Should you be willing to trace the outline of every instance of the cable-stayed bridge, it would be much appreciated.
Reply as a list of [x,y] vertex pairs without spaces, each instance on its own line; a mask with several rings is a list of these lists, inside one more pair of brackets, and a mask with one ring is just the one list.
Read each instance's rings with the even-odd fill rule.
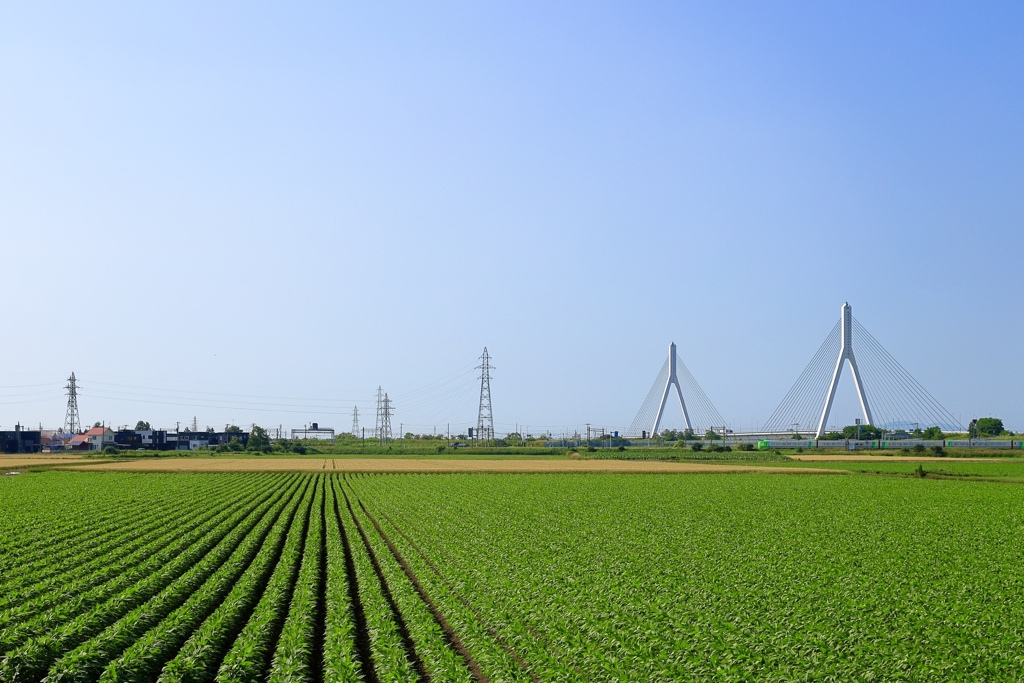
[[678,358],[675,342],[669,344],[669,353],[648,395],[626,433],[626,437],[639,438],[658,434],[664,420],[666,408],[673,390],[678,403],[685,429],[690,430],[696,435],[703,435],[707,429],[725,429],[725,422],[717,410],[707,397],[685,365]]
[[844,366],[849,365],[864,424],[868,424],[889,430],[938,427],[945,431],[963,431],[963,427],[852,315],[852,307],[844,302],[840,318],[795,383],[763,427],[763,433],[791,433],[795,431],[818,436],[824,435]]
[[[945,431],[963,431],[963,426],[852,316],[852,307],[844,302],[840,318],[788,393],[759,431],[732,435],[745,437],[799,434],[820,437],[825,434],[844,368],[849,365],[863,423],[892,431],[936,426]],[[661,432],[667,416],[676,409],[669,404],[677,402],[683,425],[699,437],[709,429],[722,434],[729,433],[726,422],[678,356],[675,343],[670,343],[668,356],[625,436],[632,438],[656,436]]]

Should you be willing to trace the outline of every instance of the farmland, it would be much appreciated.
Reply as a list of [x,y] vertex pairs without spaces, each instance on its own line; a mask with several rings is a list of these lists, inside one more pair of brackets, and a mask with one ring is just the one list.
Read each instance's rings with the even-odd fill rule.
[[344,473],[322,468],[317,472],[140,473],[47,471],[0,479],[0,681],[292,681],[803,680],[1019,680],[1024,678],[1024,603],[1024,488],[1016,484],[865,476],[791,476],[682,474]]
[[[761,463],[731,463],[675,462],[634,460],[547,458],[442,458],[278,458],[270,457],[248,458],[205,457],[201,458],[167,458],[122,460],[97,464],[81,463],[67,466],[87,471],[160,472],[341,472],[441,473],[456,472],[547,473],[616,472],[620,473],[767,472],[777,471]],[[817,473],[820,467],[797,467],[785,470],[790,472]]]

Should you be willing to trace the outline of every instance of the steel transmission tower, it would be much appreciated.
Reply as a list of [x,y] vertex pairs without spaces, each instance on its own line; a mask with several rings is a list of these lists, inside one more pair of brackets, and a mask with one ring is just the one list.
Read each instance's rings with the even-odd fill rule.
[[358,406],[354,406],[352,416],[353,414],[352,430],[351,432],[353,436],[357,435],[359,431],[359,415]]
[[380,420],[379,445],[385,445],[392,440],[391,421],[391,417],[393,414],[393,409],[387,393],[384,393],[381,401],[380,416]]
[[384,395],[381,387],[378,386],[376,401],[376,417],[374,431],[374,435],[379,439],[381,434],[383,399]]
[[867,424],[873,424],[873,419],[865,392],[863,383],[853,350],[852,341],[852,331],[853,325],[852,308],[846,301],[841,310],[841,346],[829,387],[826,399],[817,428],[816,434],[819,439],[824,435],[827,422],[844,363],[849,360],[864,419]]
[[669,349],[669,372],[660,403],[651,431],[651,435],[657,435],[667,402],[671,387],[674,386],[675,390],[680,406],[686,429],[691,430],[693,429],[685,401],[684,401],[681,389],[677,375],[677,355],[675,342],[671,342]]
[[81,426],[77,398],[77,384],[74,371],[68,379],[68,383],[65,388],[67,389],[68,401],[64,429],[65,434],[76,434],[81,430]]
[[481,359],[481,365],[476,368],[481,370],[481,381],[480,398],[478,414],[477,431],[478,438],[489,441],[494,439],[494,427],[492,409],[490,383],[490,371],[495,368],[490,364],[490,357],[485,346]]

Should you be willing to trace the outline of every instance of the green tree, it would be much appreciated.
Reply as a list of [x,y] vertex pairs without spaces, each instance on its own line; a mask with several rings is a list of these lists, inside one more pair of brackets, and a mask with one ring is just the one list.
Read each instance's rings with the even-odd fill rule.
[[932,426],[922,430],[915,430],[920,432],[920,438],[927,440],[939,440],[944,439],[944,434],[939,426]]
[[846,439],[856,439],[869,440],[880,439],[882,435],[882,430],[875,426],[868,424],[860,425],[848,425],[843,428],[841,438]]
[[706,440],[719,440],[723,437],[716,432],[712,429],[709,428],[706,432],[704,438]]
[[269,452],[271,448],[269,435],[265,429],[257,425],[253,425],[249,438],[246,450],[264,452]]
[[134,430],[138,431],[151,431],[152,428],[149,422],[139,420],[136,425]]
[[992,437],[1002,435],[1005,430],[1003,422],[1000,418],[990,417],[976,419],[975,425],[975,435],[981,437]]

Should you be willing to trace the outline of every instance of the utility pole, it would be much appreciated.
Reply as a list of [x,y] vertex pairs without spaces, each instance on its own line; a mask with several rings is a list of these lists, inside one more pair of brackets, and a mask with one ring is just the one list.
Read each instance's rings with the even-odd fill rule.
[[490,371],[495,368],[490,364],[490,357],[485,346],[481,358],[481,365],[476,368],[481,370],[481,384],[477,428],[477,436],[486,442],[494,439],[494,428],[491,399],[490,380]]
[[81,429],[81,425],[77,401],[77,384],[74,371],[69,378],[66,386],[68,399],[66,417],[63,431],[67,434],[77,434]]
[[359,433],[359,415],[358,406],[354,406],[352,416],[353,414],[352,430],[351,432],[354,437]]

